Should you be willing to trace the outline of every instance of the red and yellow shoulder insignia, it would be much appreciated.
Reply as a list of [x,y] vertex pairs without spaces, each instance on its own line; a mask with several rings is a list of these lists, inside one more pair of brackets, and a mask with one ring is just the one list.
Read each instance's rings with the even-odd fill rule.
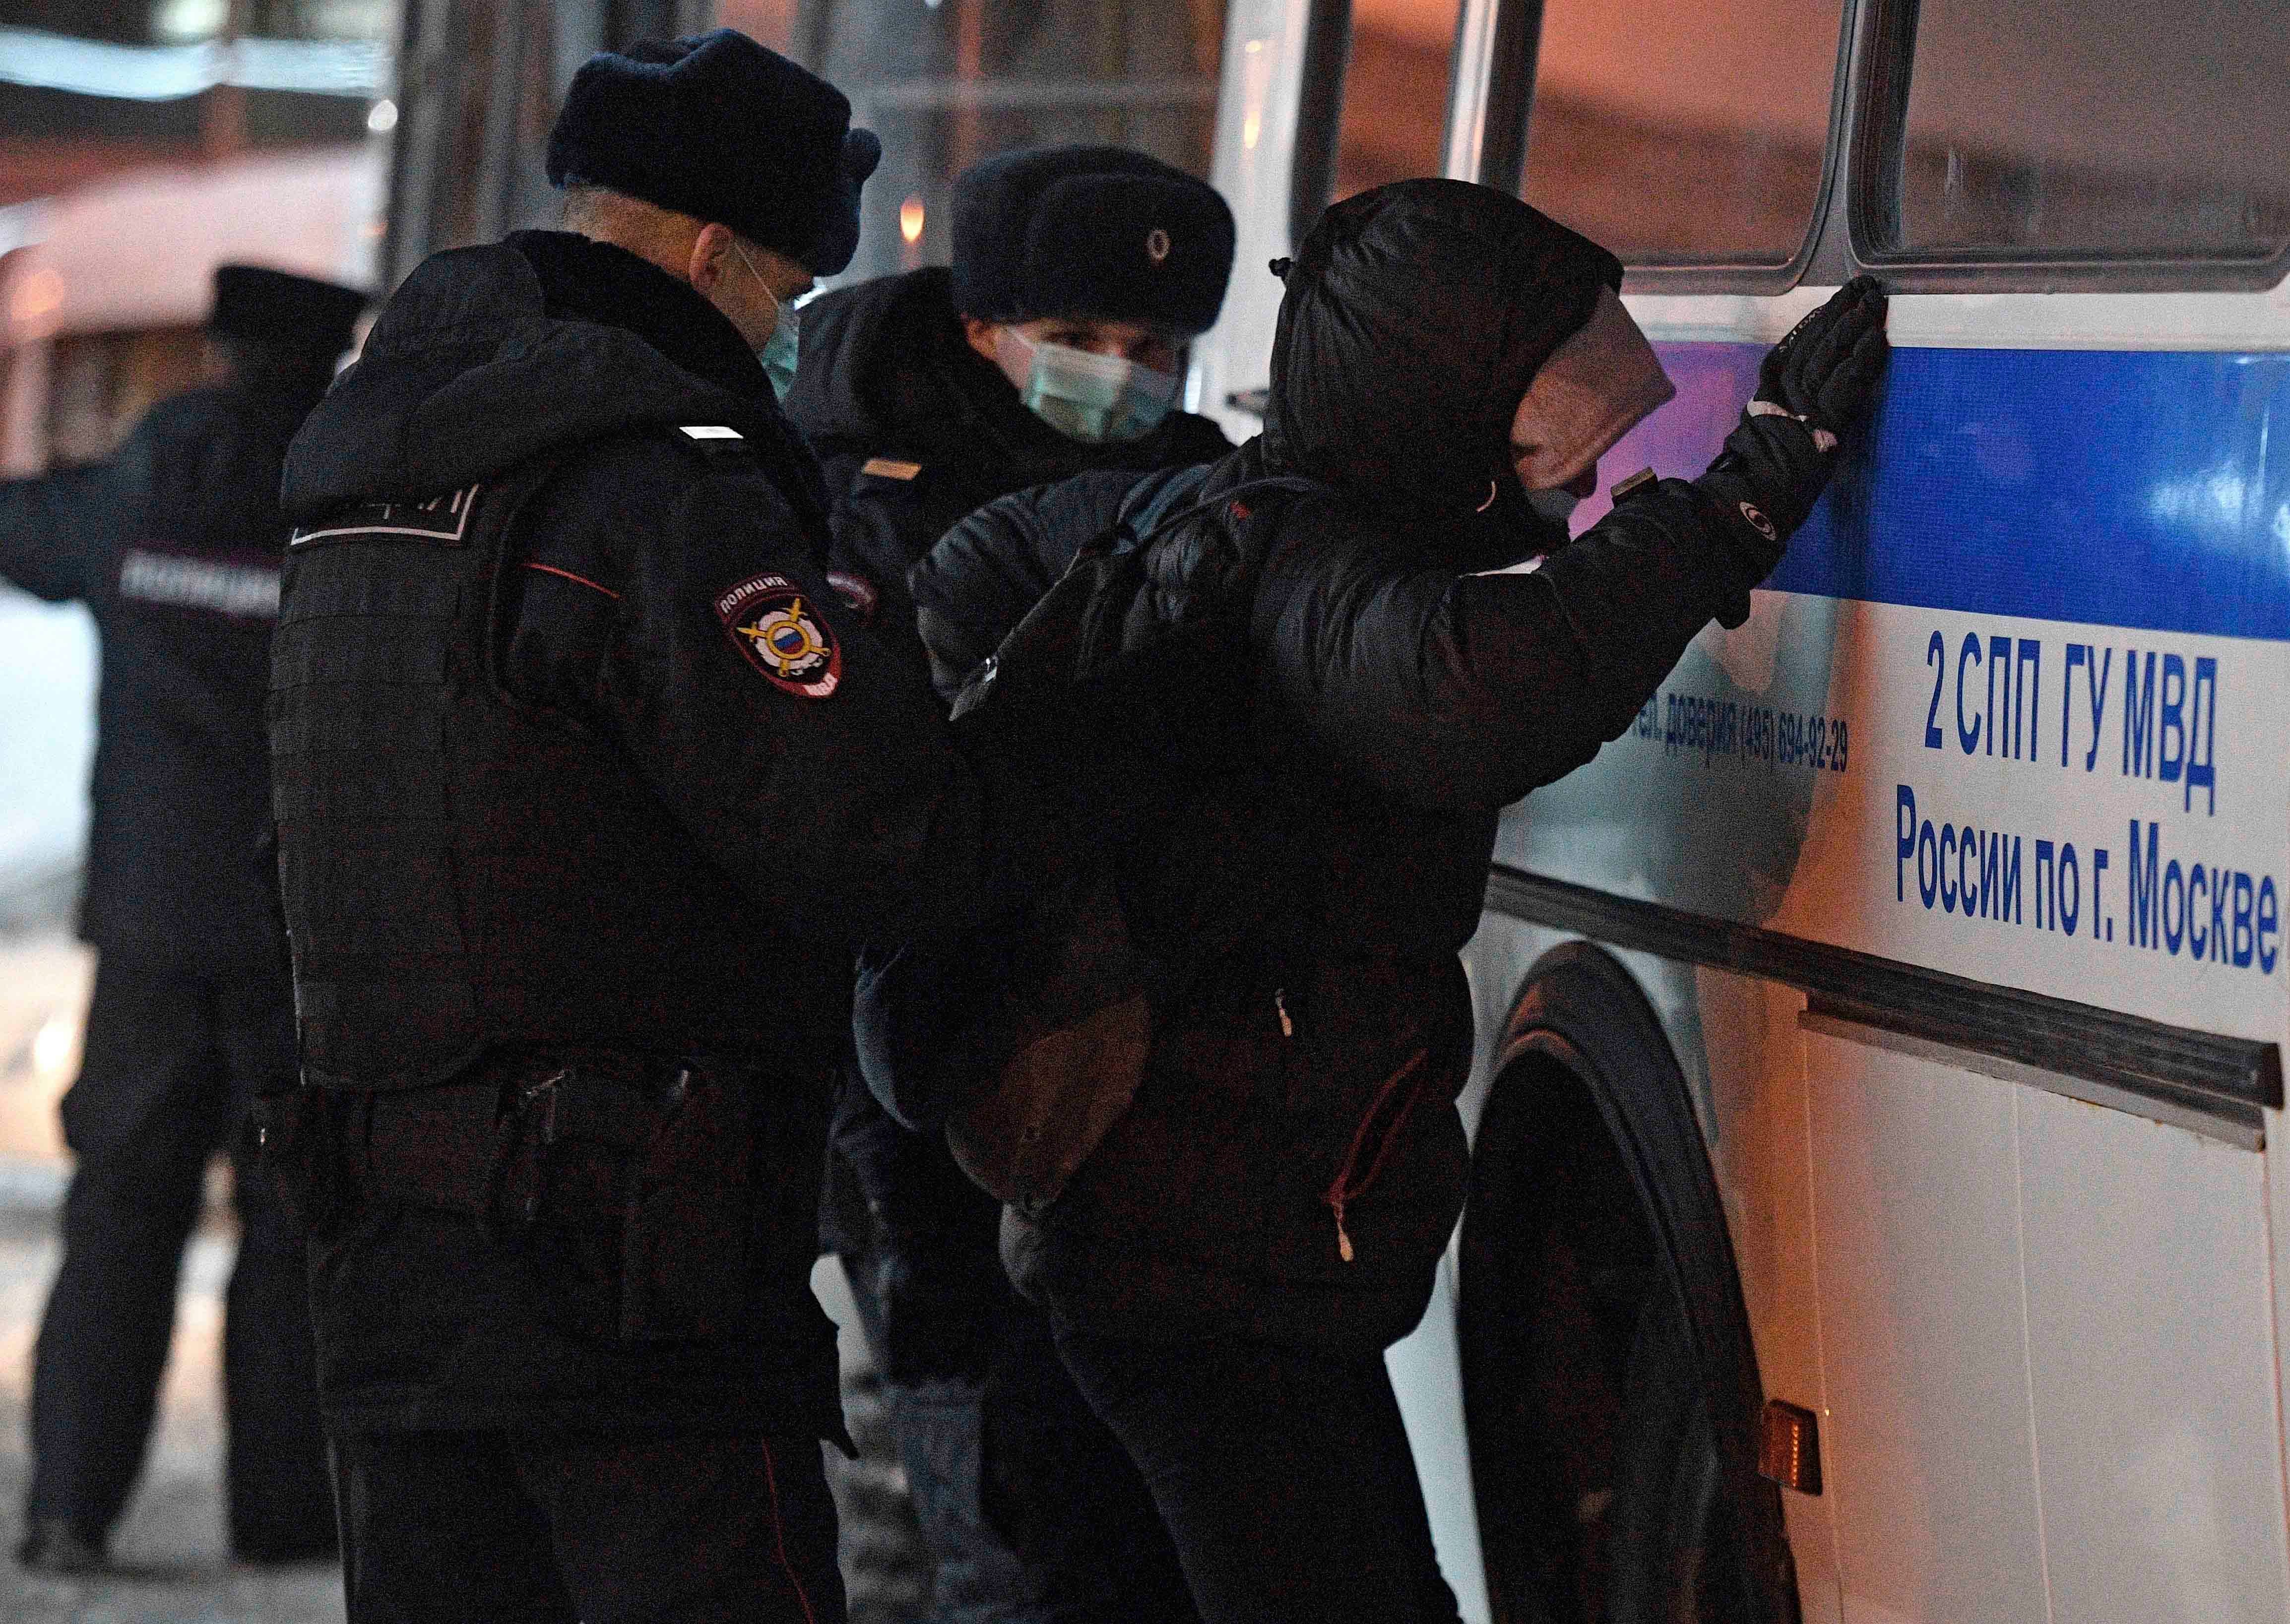
[[716,612],[733,645],[767,679],[790,693],[811,699],[825,699],[836,692],[841,678],[841,649],[829,623],[817,613],[806,592],[782,575],[766,573],[752,577],[721,594],[715,602]]

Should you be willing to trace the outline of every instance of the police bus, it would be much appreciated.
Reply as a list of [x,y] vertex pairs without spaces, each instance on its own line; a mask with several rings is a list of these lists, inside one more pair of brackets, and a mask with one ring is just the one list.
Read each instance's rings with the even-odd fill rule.
[[2290,1297],[2290,1180],[2278,1176],[2290,852],[2290,290],[2289,12],[2265,0],[2160,8],[2123,0],[1231,0],[1213,159],[1243,233],[1227,317],[1195,354],[1193,402],[1253,433],[1280,287],[1264,274],[1334,195],[1398,173],[1447,173],[1513,189],[1623,255],[1629,302],[1680,392],[1605,460],[1605,475],[1698,473],[1750,392],[1762,348],[1857,271],[1892,287],[1894,360],[1880,416],[1738,631],[1709,628],[1621,740],[1507,815],[1469,966],[1480,1012],[1472,1195],[1426,1324],[1392,1355],[1448,1575],[1474,1620],[2141,1620],[2285,1617],[2290,1583],[2278,1328]]

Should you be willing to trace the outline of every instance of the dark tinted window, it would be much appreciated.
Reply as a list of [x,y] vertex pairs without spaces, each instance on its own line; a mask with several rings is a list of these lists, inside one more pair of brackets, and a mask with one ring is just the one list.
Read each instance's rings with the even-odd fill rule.
[[1741,0],[1698,7],[1666,0],[1545,0],[1522,190],[1526,200],[1636,264],[1787,264],[1809,237],[1819,196],[1837,62],[1841,0]]
[[805,0],[794,26],[793,52],[850,95],[856,122],[877,130],[885,148],[881,167],[862,192],[862,233],[850,280],[946,260],[951,249],[948,199],[953,178],[981,158],[1016,148],[1077,142],[1109,143],[1139,148],[1205,178],[1209,172],[1224,0],[1047,0],[1026,6],[959,0]]
[[1456,0],[1353,0],[1349,62],[1345,72],[1333,198],[1339,199],[1390,180],[1438,175],[1443,170],[1445,125],[1459,4]]
[[1987,0],[1924,0],[1918,7],[1901,148],[1894,158],[1899,194],[1886,246],[1896,252],[2266,258],[2290,241],[2290,20],[2278,0],[2190,0],[2164,7],[2145,0],[2027,0],[2002,8]]

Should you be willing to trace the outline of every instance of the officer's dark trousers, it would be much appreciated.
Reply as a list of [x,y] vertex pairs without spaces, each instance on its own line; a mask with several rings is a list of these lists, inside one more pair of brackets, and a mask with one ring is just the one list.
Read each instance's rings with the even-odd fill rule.
[[[78,1159],[63,1212],[64,1253],[36,1340],[31,1400],[32,1475],[27,1516],[63,1519],[99,1540],[118,1518],[141,1467],[174,1322],[180,1262],[202,1204],[205,1166],[219,1147],[234,1146],[252,1093],[292,1080],[292,999],[284,966],[212,965],[111,948],[99,960],[82,1073],[62,1104],[66,1139]],[[304,1250],[244,1157],[237,1187],[243,1236],[227,1295],[224,1355],[229,1535],[236,1552],[259,1560],[324,1556],[334,1546],[333,1509],[316,1396]]]
[[1213,1624],[1457,1624],[1456,1603],[1439,1572],[1415,1468],[1382,1358],[1329,1356],[1228,1339],[1166,1345],[1061,1332],[1057,1346],[1085,1396],[1139,1464],[1173,1539],[1204,1618]]
[[[909,1383],[885,1380],[893,1427],[925,1542],[937,1563],[932,1624],[1196,1624],[1198,1619],[1170,1539],[1133,1464],[1087,1405],[1058,1357],[1045,1315],[1014,1299],[997,1314],[982,1377],[954,1377]],[[849,1270],[870,1341],[883,1346],[878,1306],[861,1284],[869,1272],[862,1266]]]
[[402,1431],[340,1435],[335,1441],[349,1624],[841,1624],[845,1603],[836,1560],[837,1524],[816,1439],[793,1436]]

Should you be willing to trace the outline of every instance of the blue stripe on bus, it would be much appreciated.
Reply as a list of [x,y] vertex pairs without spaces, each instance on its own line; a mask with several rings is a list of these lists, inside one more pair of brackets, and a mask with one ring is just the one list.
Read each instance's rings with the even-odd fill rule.
[[[1768,584],[1790,591],[1904,605],[2150,629],[2290,640],[2290,356],[1917,348],[1896,352],[1870,450],[1855,453]],[[1665,344],[1659,347],[1680,396],[1608,455],[1609,478],[1642,465],[1689,476],[1707,463],[1754,387],[1761,345]]]

